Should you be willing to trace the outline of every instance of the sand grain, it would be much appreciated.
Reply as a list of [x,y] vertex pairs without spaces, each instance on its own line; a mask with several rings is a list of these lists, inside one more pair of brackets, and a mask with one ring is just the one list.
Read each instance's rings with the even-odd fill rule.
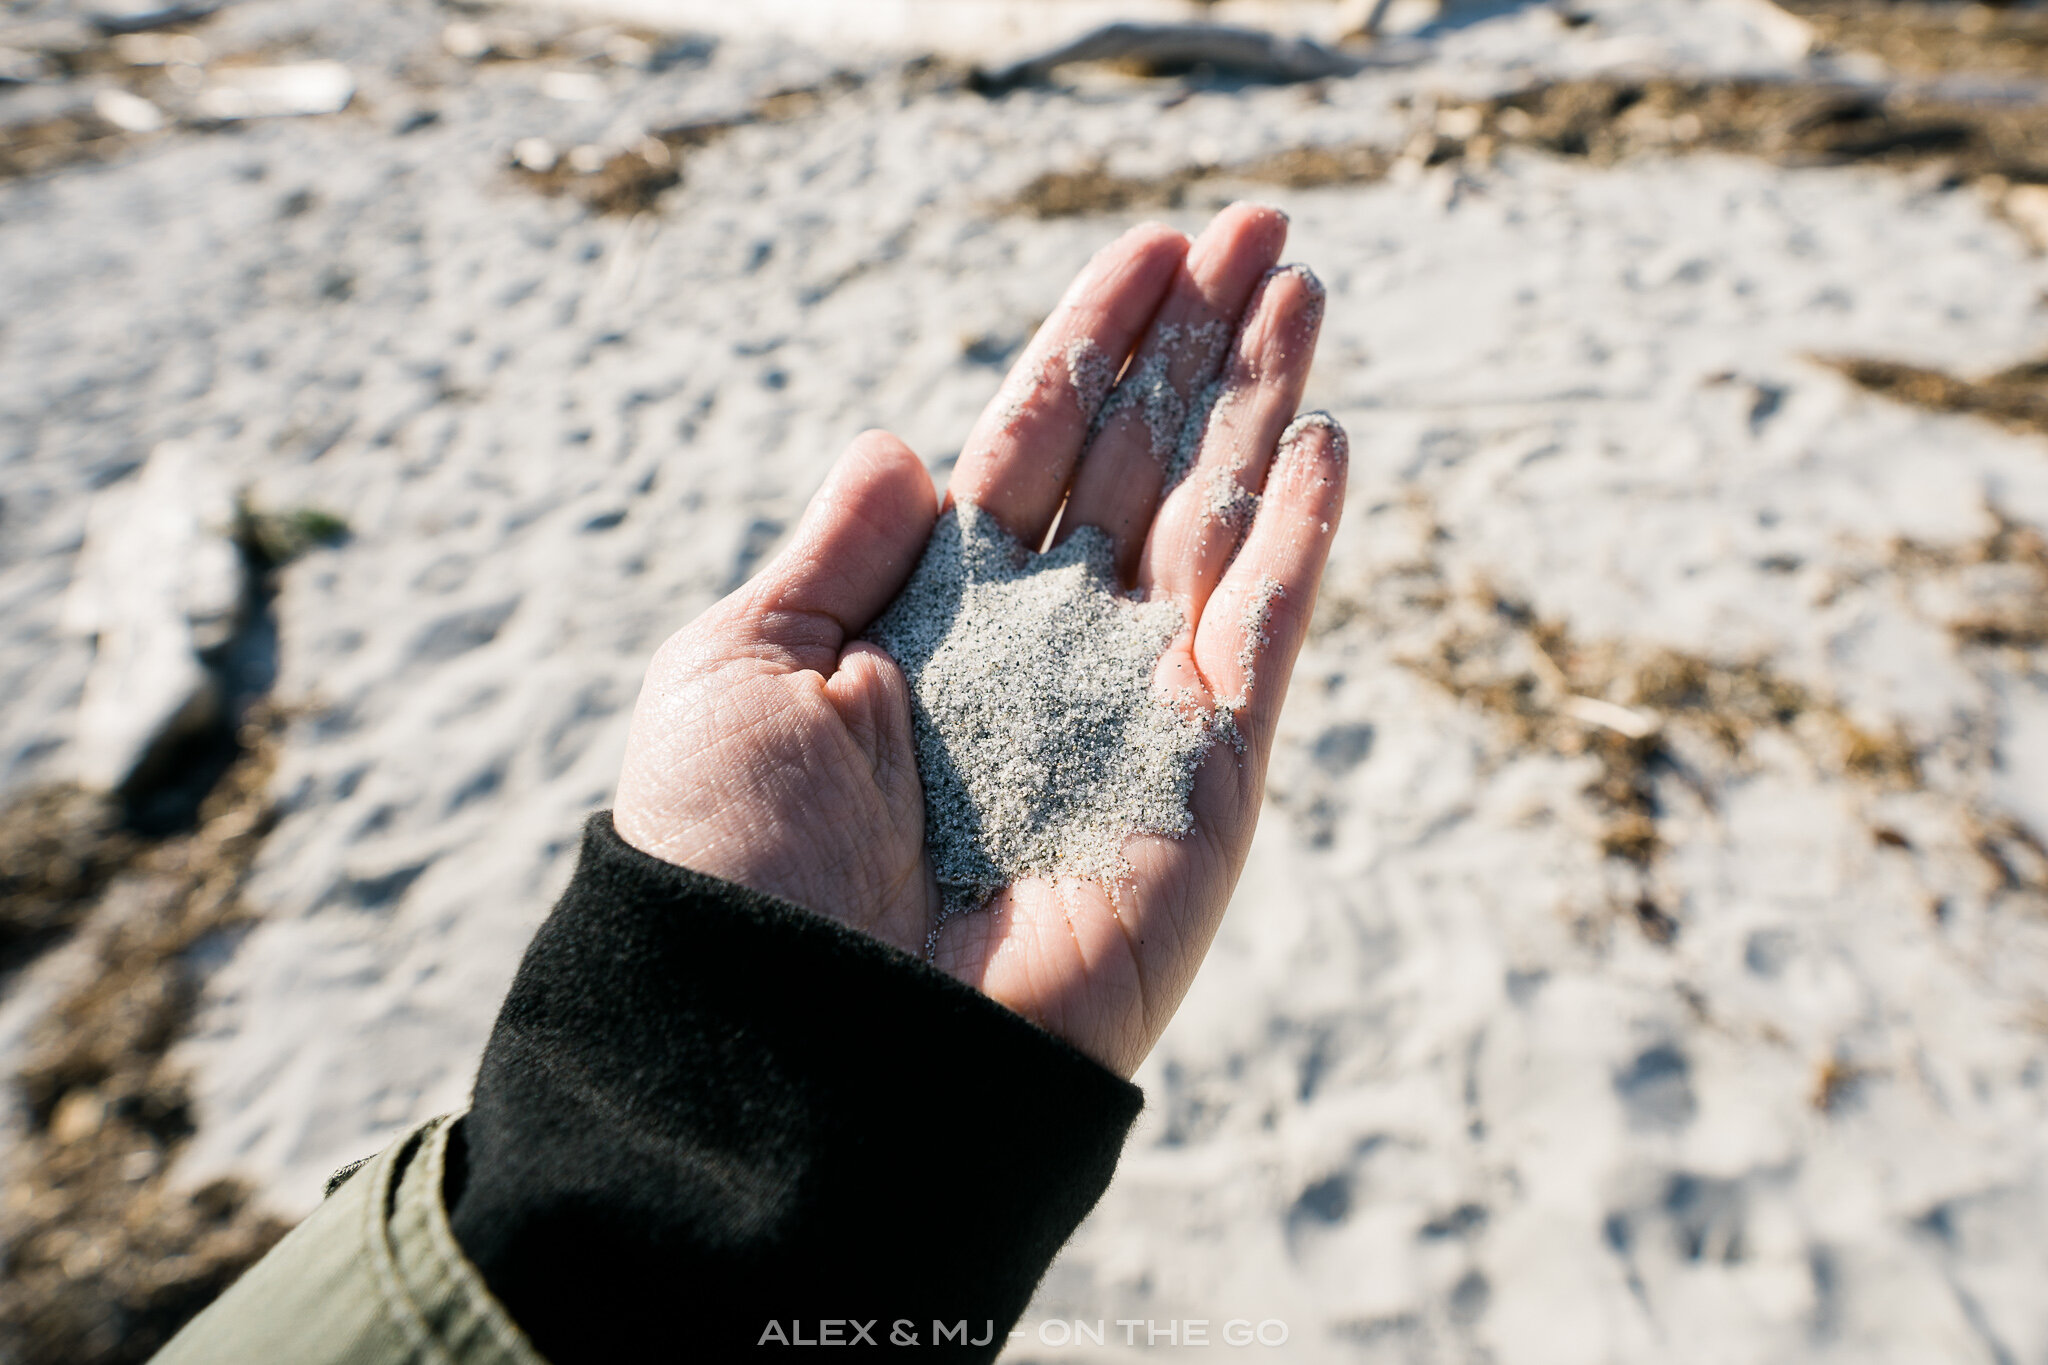
[[1192,826],[1188,798],[1196,767],[1219,729],[1208,709],[1154,693],[1153,676],[1159,658],[1186,623],[1172,601],[1137,602],[1116,588],[1111,541],[1088,526],[1045,554],[1031,553],[970,501],[959,501],[943,515],[908,586],[868,633],[901,664],[911,687],[918,763],[925,790],[926,838],[949,915],[976,908],[1021,877],[1079,876],[1115,887],[1129,872],[1121,847],[1132,834],[1181,835]]

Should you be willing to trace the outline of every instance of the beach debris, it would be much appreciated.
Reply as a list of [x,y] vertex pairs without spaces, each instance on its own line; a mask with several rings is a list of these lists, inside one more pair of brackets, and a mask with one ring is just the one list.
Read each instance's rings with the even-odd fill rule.
[[0,128],[0,179],[39,173],[101,156],[124,141],[120,130],[88,106],[50,117]]
[[1180,208],[1195,200],[1198,191],[1227,203],[1233,185],[1275,185],[1295,190],[1333,185],[1370,183],[1383,177],[1396,159],[1393,153],[1371,142],[1289,148],[1243,162],[1218,164],[1199,162],[1152,176],[1124,176],[1109,171],[1101,162],[1092,162],[1076,170],[1043,172],[994,208],[999,212],[1017,212],[1043,219],[1124,212],[1155,207]]
[[218,6],[210,0],[95,0],[87,9],[87,18],[102,34],[113,35],[143,33],[164,28],[195,23],[210,17]]
[[[263,698],[272,678],[274,572],[294,557],[347,537],[342,519],[313,507],[264,512],[236,499],[194,446],[166,442],[131,480],[102,492],[88,511],[87,538],[66,606],[66,624],[96,634],[98,654],[84,692],[91,709],[123,639],[150,636],[160,664],[189,682],[195,657],[214,680],[195,691],[222,699],[204,742],[160,755],[166,785],[141,798],[67,782],[36,788],[0,808],[0,966],[42,975],[36,1013],[20,1020],[15,1109],[0,1173],[0,1352],[21,1365],[140,1365],[288,1230],[233,1179],[188,1188],[170,1174],[192,1131],[189,1079],[172,1055],[197,1006],[208,962],[252,918],[241,889],[277,817],[270,790],[286,713]],[[157,712],[186,720],[194,709],[165,692]],[[31,961],[68,935],[63,949]]]
[[127,866],[139,843],[132,834],[121,828],[117,804],[73,784],[58,783],[29,790],[0,809],[0,971],[11,971],[82,920],[108,882]]
[[566,156],[543,137],[522,138],[512,147],[512,169],[544,194],[556,195],[571,191],[600,213],[629,215],[651,208],[662,192],[680,183],[684,153],[711,145],[738,128],[752,124],[786,122],[813,112],[824,99],[820,87],[809,87],[773,93],[741,115],[696,120],[645,134],[625,147],[606,148],[593,144],[580,145]]
[[94,641],[94,656],[81,694],[71,758],[73,777],[89,791],[129,793],[160,778],[182,744],[220,722],[225,696],[213,662],[240,626],[251,592],[246,563],[234,539],[236,508],[231,490],[194,447],[169,441],[157,447],[138,474],[99,493],[88,511],[85,540],[64,605],[64,628]]
[[[1438,23],[1466,18],[1485,18],[1500,13],[1500,6],[1492,0],[1339,0],[1324,31],[1331,33],[1339,43],[1369,42],[1416,35]],[[1578,16],[1560,8],[1555,11],[1567,26],[1584,21]]]
[[1868,0],[1779,0],[1778,6],[1810,29],[1814,46],[1823,50],[1856,50],[1874,55],[1895,71],[1923,75],[1954,72],[2036,78],[2048,73],[2048,11],[2037,5],[2015,4],[1944,5],[1872,3]]
[[1519,147],[1606,165],[1634,156],[1713,151],[1753,155],[1792,167],[1873,163],[1903,170],[1931,167],[1953,182],[1980,182],[2001,197],[2009,217],[2023,228],[2048,212],[2048,195],[2033,195],[2048,179],[2048,103],[1978,102],[1832,83],[1599,77],[1536,83],[1510,94],[1479,101],[1440,100],[1415,110],[1417,126],[1400,148],[1366,141],[1299,146],[1229,164],[1200,160],[1144,176],[1117,175],[1100,162],[1040,174],[994,209],[1046,218],[1192,205],[1201,191],[1221,205],[1242,185],[1273,184],[1296,190],[1377,180],[1397,167],[1486,166],[1506,148]]
[[1188,802],[1197,765],[1228,724],[1230,708],[1156,693],[1153,678],[1161,656],[1185,625],[1179,607],[1169,600],[1138,602],[1117,588],[1111,541],[1088,526],[1045,553],[1031,553],[970,501],[960,500],[943,514],[909,583],[867,634],[900,664],[910,688],[917,757],[926,803],[926,840],[948,915],[970,911],[1019,878],[1071,876],[1100,883],[1111,895],[1129,874],[1122,843],[1135,834],[1179,836],[1193,827]]
[[2048,434],[2048,357],[2017,364],[1978,379],[1961,378],[1936,369],[1893,361],[1863,357],[1810,357],[1818,363],[1833,369],[1861,388],[1895,401],[1937,412],[1979,415],[2012,430]]
[[[1754,770],[1776,741],[1790,740],[1818,770],[1854,781],[1871,793],[1905,793],[1923,789],[1922,747],[1898,725],[1853,714],[1839,701],[1786,675],[1764,659],[1721,659],[1624,639],[1588,639],[1482,580],[1454,589],[1439,550],[1441,529],[1422,505],[1415,536],[1425,549],[1414,562],[1356,592],[1340,580],[1326,586],[1311,633],[1321,637],[1364,618],[1377,630],[1426,622],[1427,642],[1402,653],[1398,662],[1493,722],[1509,754],[1539,753],[1588,763],[1582,794],[1594,819],[1594,837],[1613,899],[1586,923],[1631,922],[1651,944],[1666,945],[1678,938],[1684,917],[1661,874],[1669,848],[1667,817],[1723,775]],[[1971,559],[2036,557],[2048,575],[2048,548],[2002,520],[1986,544],[1937,552]],[[1317,811],[1305,803],[1295,811],[1313,830]]]
[[1897,540],[1889,548],[1887,567],[1915,584],[1915,596],[1961,648],[2032,651],[2048,645],[2048,537],[1992,504],[1985,509],[1991,526],[1983,536],[1959,544],[1937,545],[1910,539]]
[[480,25],[466,21],[459,21],[445,26],[442,35],[442,48],[450,55],[463,60],[475,61],[480,60],[492,52],[492,44],[486,30]]
[[1772,0],[1735,0],[1731,7],[1780,59],[1795,62],[1805,58],[1821,43],[1819,32],[1812,23]]
[[1383,31],[1394,0],[1339,0],[1335,21],[1335,27],[1340,39],[1373,39]]
[[688,62],[706,60],[716,45],[701,36],[666,34],[648,30],[601,25],[562,33],[558,28],[541,33],[528,28],[461,20],[446,25],[441,34],[441,46],[450,55],[466,62],[530,62],[544,59],[654,73]]
[[2014,901],[2037,914],[2048,913],[2048,845],[2022,822],[2000,811],[1977,812],[1969,828],[1970,843],[1982,866],[1991,875],[1995,897]]
[[773,91],[739,113],[701,118],[648,132],[624,145],[584,144],[566,155],[542,138],[523,138],[513,147],[512,171],[545,195],[573,193],[599,213],[630,215],[651,209],[663,191],[681,183],[685,154],[708,147],[742,127],[790,123],[819,113],[833,97],[860,89],[867,79],[858,73],[839,71],[816,83]]
[[249,920],[240,889],[276,817],[268,796],[281,717],[260,709],[243,729],[241,755],[206,795],[195,829],[151,843],[113,825],[103,804],[72,788],[47,789],[0,811],[0,922],[37,894],[61,902],[59,929],[74,929],[71,963],[49,1008],[30,1024],[17,1083],[23,1131],[9,1137],[0,1168],[0,1344],[18,1365],[140,1365],[288,1230],[232,1179],[187,1189],[171,1173],[190,1132],[191,1094],[185,1073],[170,1057],[198,1002],[206,948]]
[[254,551],[261,565],[268,570],[278,569],[320,548],[332,548],[347,543],[352,536],[351,528],[341,516],[321,508],[302,506],[283,511],[259,511],[245,501],[238,508],[239,533],[246,547]]
[[165,126],[166,120],[162,110],[148,99],[116,87],[109,87],[96,92],[93,102],[93,111],[112,126],[126,133],[141,134],[156,132]]
[[563,154],[544,138],[522,138],[512,150],[513,169],[550,195],[572,190],[599,213],[630,214],[651,208],[660,193],[680,181],[680,163],[678,154],[662,136],[648,135],[623,149],[610,149],[594,144],[582,144]]
[[1072,63],[1108,63],[1144,75],[1181,74],[1198,70],[1275,83],[1296,82],[1356,74],[1365,64],[1363,60],[1303,37],[1284,38],[1261,30],[1223,25],[1121,22],[1102,26],[1045,52],[991,70],[978,69],[968,77],[968,87],[984,94],[996,94],[1049,80],[1058,68]]
[[40,53],[9,46],[0,46],[0,85],[32,84],[54,79],[57,74],[57,68]]
[[541,176],[554,170],[560,158],[558,151],[550,141],[542,137],[530,136],[520,139],[514,143],[510,153],[513,166]]
[[2013,183],[2048,182],[2048,107],[2034,102],[1981,102],[1835,82],[1778,82],[1759,80],[1622,79],[1600,77],[1539,84],[1492,100],[1439,104],[1437,119],[1453,107],[1477,108],[1480,126],[1466,138],[1438,137],[1427,158],[1430,165],[1465,157],[1483,163],[1500,147],[1517,144],[1607,165],[1631,155],[1710,150],[1755,155],[1789,166],[1877,163],[1903,169],[1935,165],[1954,183],[2000,174]]
[[150,32],[116,36],[111,43],[112,53],[119,61],[133,67],[154,67],[178,65],[200,66],[207,60],[208,51],[204,42],[191,34]]
[[8,23],[4,30],[6,46],[47,56],[74,57],[93,49],[104,41],[105,36],[76,11],[58,10],[37,19],[25,19]]
[[1632,740],[1646,739],[1655,733],[1661,723],[1658,717],[1604,699],[1569,693],[1560,701],[1559,709],[1562,714],[1587,724],[1602,726]]
[[1879,1073],[1860,1065],[1838,1054],[1827,1058],[1817,1067],[1810,1095],[1810,1103],[1815,1110],[1825,1115],[1833,1116],[1850,1105],[1862,1084]]
[[1999,212],[2018,228],[2036,250],[2048,251],[2048,184],[2022,184],[2000,187],[2003,191],[1996,194],[1994,202]]
[[660,59],[660,49],[647,39],[628,33],[612,33],[605,36],[601,53],[612,65],[630,69],[652,70]]
[[442,32],[442,47],[451,55],[463,60],[477,62],[488,60],[530,60],[540,55],[543,45],[536,35],[523,29],[501,26],[487,26],[466,20],[449,23]]
[[562,102],[577,103],[598,102],[606,97],[608,89],[602,77],[590,72],[562,70],[553,70],[543,74],[540,84],[541,93],[548,98]]
[[346,108],[354,96],[355,81],[347,66],[335,61],[312,61],[265,67],[237,67],[213,70],[193,102],[194,113],[201,118],[216,121],[334,114]]

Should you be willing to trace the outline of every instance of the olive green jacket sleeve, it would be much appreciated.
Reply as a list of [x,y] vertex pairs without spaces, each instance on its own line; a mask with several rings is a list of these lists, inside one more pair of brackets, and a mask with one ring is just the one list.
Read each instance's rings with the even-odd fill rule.
[[154,1365],[473,1365],[547,1365],[462,1254],[448,1223],[441,1194],[451,1119],[443,1117],[414,1129],[357,1170],[272,1251],[178,1334],[155,1359]]

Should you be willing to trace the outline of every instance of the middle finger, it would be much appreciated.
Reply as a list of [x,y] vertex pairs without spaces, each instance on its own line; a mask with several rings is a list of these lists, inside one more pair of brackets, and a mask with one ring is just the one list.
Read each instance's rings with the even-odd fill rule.
[[1283,213],[1266,206],[1241,204],[1224,209],[1194,243],[1171,291],[1116,389],[1112,392],[1076,474],[1057,537],[1063,539],[1080,525],[1095,525],[1113,538],[1120,581],[1130,583],[1161,495],[1178,473],[1183,428],[1203,389],[1217,377],[1249,300],[1280,256],[1289,226]]

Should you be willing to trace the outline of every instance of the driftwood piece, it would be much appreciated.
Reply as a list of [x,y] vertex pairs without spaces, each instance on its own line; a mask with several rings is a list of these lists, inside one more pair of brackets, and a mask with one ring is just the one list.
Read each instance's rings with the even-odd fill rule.
[[1102,26],[1055,48],[992,70],[977,70],[968,80],[971,87],[984,93],[997,93],[1047,81],[1060,66],[1077,62],[1114,62],[1158,73],[1205,69],[1279,84],[1355,74],[1366,64],[1362,59],[1331,49],[1308,38],[1286,38],[1255,29],[1218,25],[1120,22]]

